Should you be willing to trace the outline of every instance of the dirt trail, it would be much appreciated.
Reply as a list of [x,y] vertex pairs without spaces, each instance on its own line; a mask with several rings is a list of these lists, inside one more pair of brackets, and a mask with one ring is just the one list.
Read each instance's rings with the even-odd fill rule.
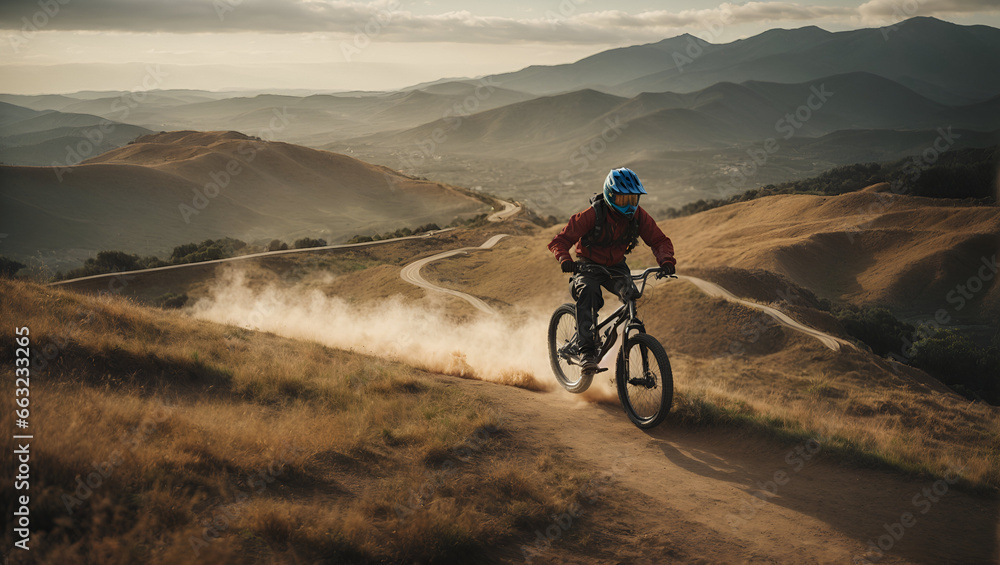
[[[694,277],[678,274],[678,278],[690,282],[707,295],[738,303],[762,311],[775,319],[782,325],[815,338],[832,350],[837,351],[843,346],[854,347],[850,342],[805,325],[798,322],[776,308],[741,299],[717,284]],[[457,255],[464,255],[472,252],[490,249],[506,236],[505,233],[493,236],[479,247],[471,247],[448,251],[418,260],[405,266],[400,273],[402,279],[410,283],[428,290],[452,295],[467,301],[473,306],[484,313],[494,315],[496,311],[480,299],[463,292],[438,286],[429,282],[420,275],[420,270],[429,263]],[[656,281],[650,281],[650,286],[656,285]],[[642,272],[633,270],[634,275]]]
[[[732,437],[733,430],[693,431],[667,423],[648,433],[631,425],[620,407],[590,403],[564,392],[536,393],[495,383],[439,376],[447,384],[478,393],[495,401],[514,440],[532,448],[524,452],[565,451],[581,464],[581,470],[600,476],[610,474],[610,482],[593,504],[583,505],[584,516],[601,516],[601,508],[627,506],[635,511],[608,513],[581,526],[607,550],[596,554],[581,554],[570,540],[556,540],[550,549],[532,563],[863,563],[870,541],[889,547],[880,563],[998,563],[998,520],[1000,505],[996,499],[977,498],[952,489],[924,494],[935,482],[842,465],[825,456],[822,444],[791,446],[745,437]],[[407,265],[400,276],[420,287],[461,297],[486,313],[494,311],[484,301],[455,290],[438,288],[420,277],[420,269],[431,261],[493,247],[505,236],[498,234],[480,246],[449,251]],[[701,289],[727,299],[736,298],[710,282],[685,277]],[[910,513],[916,523],[911,527],[899,526],[903,513]],[[516,551],[504,556],[508,562],[524,562]],[[789,325],[821,340],[821,332]],[[803,452],[818,449],[818,454],[806,462]]]
[[[903,478],[896,474],[841,465],[824,456],[822,438],[795,447],[735,436],[719,430],[695,431],[676,428],[667,423],[648,433],[631,426],[620,408],[589,403],[567,393],[541,394],[487,382],[455,380],[454,385],[467,387],[495,400],[504,412],[507,428],[529,445],[567,451],[596,475],[610,474],[611,481],[605,496],[636,505],[634,514],[616,515],[613,522],[594,525],[610,546],[608,556],[566,555],[556,546],[536,562],[605,563],[612,555],[618,562],[771,563],[874,563],[882,550],[881,563],[997,563],[999,502],[970,496],[939,483],[934,494],[934,481]],[[740,299],[717,285],[694,277],[683,277],[707,294],[738,302],[768,313],[784,325],[815,338],[834,351],[848,342],[801,324],[776,309]],[[478,298],[430,284],[418,272],[427,263],[470,251],[492,248],[503,236],[495,236],[481,246],[445,252],[406,265],[401,277],[417,286],[462,297],[484,312],[494,312]],[[916,522],[910,527],[899,524],[907,511]]]
[[410,263],[403,268],[400,273],[401,278],[405,281],[428,290],[452,295],[467,301],[478,310],[486,314],[495,315],[496,311],[482,300],[465,293],[435,285],[427,281],[420,275],[420,271],[425,265],[438,260],[457,255],[464,255],[471,252],[491,249],[497,243],[508,235],[500,234],[494,236],[478,247],[471,247],[448,251],[433,255]]
[[[591,525],[608,538],[609,551],[620,563],[865,563],[869,540],[878,544],[880,536],[889,535],[886,525],[901,536],[881,539],[885,546],[891,545],[879,563],[997,563],[998,501],[974,497],[950,488],[933,503],[921,491],[934,488],[934,481],[904,478],[890,473],[844,466],[824,457],[822,441],[790,446],[730,435],[726,430],[694,431],[673,427],[669,422],[648,433],[631,425],[620,407],[585,403],[567,393],[536,393],[490,383],[441,377],[493,399],[502,411],[506,426],[519,440],[545,449],[566,450],[595,475],[611,475],[607,489],[593,504],[594,513],[610,500],[635,506],[635,512],[616,515],[613,521]],[[606,563],[609,556],[573,556],[571,562]],[[535,562],[563,562],[557,540],[550,555]],[[912,513],[916,522],[912,527],[896,526],[904,512]]]
[[695,277],[681,275],[677,277],[692,283],[707,295],[720,298],[762,311],[775,319],[782,325],[815,338],[833,351],[838,351],[843,346],[854,348],[856,347],[850,342],[815,329],[798,322],[776,308],[741,299],[717,284]]
[[515,203],[504,201],[497,201],[503,205],[503,209],[495,212],[487,217],[487,220],[491,222],[500,222],[512,216],[521,210],[521,206]]

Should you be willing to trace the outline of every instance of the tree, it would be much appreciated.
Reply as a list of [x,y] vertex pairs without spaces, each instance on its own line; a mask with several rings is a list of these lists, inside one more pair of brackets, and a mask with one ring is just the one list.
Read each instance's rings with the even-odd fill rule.
[[135,270],[139,268],[138,262],[140,258],[136,255],[127,253],[120,251],[99,251],[93,264],[102,272],[111,272]]
[[198,250],[198,245],[194,243],[190,243],[175,247],[169,260],[174,263],[180,262],[185,257],[194,253]]
[[4,256],[0,256],[0,277],[7,278],[13,278],[18,270],[27,267],[24,264]]
[[315,247],[322,247],[327,245],[327,242],[323,239],[314,239],[306,237],[295,241],[293,245],[296,249],[310,248]]

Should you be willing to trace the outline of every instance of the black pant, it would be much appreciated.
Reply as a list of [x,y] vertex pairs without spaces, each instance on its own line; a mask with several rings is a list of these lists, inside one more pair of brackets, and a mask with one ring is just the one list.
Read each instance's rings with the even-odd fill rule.
[[571,294],[576,302],[577,314],[577,328],[581,353],[595,353],[595,347],[597,334],[598,312],[604,304],[602,293],[602,286],[619,296],[625,285],[632,286],[632,281],[628,277],[630,270],[624,261],[606,268],[613,273],[621,273],[624,277],[617,276],[613,278],[606,274],[593,272],[579,272],[573,275],[570,282]]

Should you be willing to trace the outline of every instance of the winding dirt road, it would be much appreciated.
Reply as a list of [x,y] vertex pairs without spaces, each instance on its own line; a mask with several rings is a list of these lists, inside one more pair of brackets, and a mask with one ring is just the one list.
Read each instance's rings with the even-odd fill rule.
[[[825,346],[834,351],[839,351],[842,346],[855,347],[850,342],[810,327],[798,322],[776,308],[741,299],[717,284],[695,277],[678,275],[679,279],[687,281],[709,296],[722,298],[763,312],[775,319],[779,324],[819,340]],[[490,249],[507,235],[500,234],[492,237],[479,247],[469,247],[444,252],[415,261],[405,266],[399,274],[403,280],[427,290],[451,295],[463,299],[482,312],[492,315],[498,314],[495,310],[479,298],[459,291],[432,284],[421,276],[420,271],[426,264],[450,257]],[[650,285],[656,285],[657,281],[651,281]],[[634,274],[642,271],[633,271]]]
[[512,216],[521,210],[521,206],[519,204],[505,201],[498,201],[503,205],[503,209],[495,212],[487,217],[487,220],[491,222],[500,222]]
[[722,298],[728,301],[738,303],[748,307],[762,311],[776,320],[779,324],[802,333],[818,340],[833,351],[839,351],[842,346],[857,348],[848,341],[810,327],[798,322],[776,308],[741,299],[717,284],[694,277],[682,275],[678,275],[679,279],[685,280],[693,284],[709,296]]
[[426,265],[432,262],[457,255],[465,255],[471,252],[486,250],[490,249],[508,235],[500,234],[492,237],[479,247],[469,247],[444,252],[415,261],[405,266],[400,273],[401,278],[405,281],[428,290],[452,295],[465,300],[481,312],[491,315],[495,315],[496,311],[482,300],[469,294],[435,285],[425,280],[420,274],[420,270]]

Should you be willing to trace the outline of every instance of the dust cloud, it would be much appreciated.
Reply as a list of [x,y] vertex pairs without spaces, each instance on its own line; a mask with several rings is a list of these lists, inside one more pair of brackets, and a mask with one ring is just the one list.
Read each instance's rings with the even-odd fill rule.
[[[329,346],[397,360],[418,368],[461,377],[492,381],[534,390],[553,390],[559,388],[549,366],[546,343],[549,313],[538,313],[521,317],[516,321],[499,316],[481,316],[465,321],[456,321],[449,315],[448,298],[433,299],[419,304],[396,297],[374,304],[359,304],[312,289],[251,285],[245,272],[233,268],[221,274],[209,291],[208,297],[199,300],[187,311],[197,318],[270,332],[287,337],[310,340]],[[591,401],[603,396],[596,385],[594,393],[587,396]]]

